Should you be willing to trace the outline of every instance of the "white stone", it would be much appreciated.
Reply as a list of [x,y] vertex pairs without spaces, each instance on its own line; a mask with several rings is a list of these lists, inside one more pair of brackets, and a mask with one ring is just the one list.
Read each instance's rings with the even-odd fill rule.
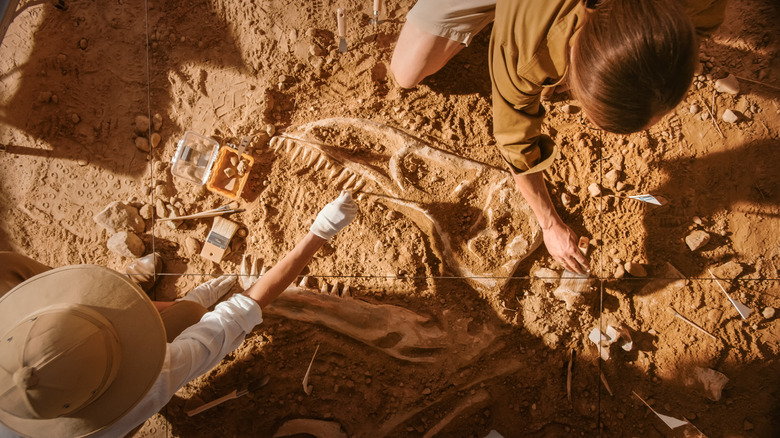
[[772,307],[766,307],[762,312],[763,317],[766,319],[772,319],[775,315],[775,309]]
[[695,104],[694,104],[690,106],[689,110],[691,114],[697,114],[700,110],[699,106]]
[[738,80],[733,74],[729,74],[726,78],[719,79],[715,81],[714,86],[717,91],[721,93],[726,93],[734,95],[738,94],[740,89]]
[[710,235],[706,232],[702,230],[694,230],[684,239],[687,245],[691,251],[695,251],[700,249],[708,243],[710,239]]
[[626,262],[624,266],[625,271],[629,273],[632,277],[646,277],[647,275],[646,270],[642,264],[631,262]]
[[726,109],[723,114],[722,116],[722,120],[728,123],[736,123],[739,119],[739,117],[730,109]]

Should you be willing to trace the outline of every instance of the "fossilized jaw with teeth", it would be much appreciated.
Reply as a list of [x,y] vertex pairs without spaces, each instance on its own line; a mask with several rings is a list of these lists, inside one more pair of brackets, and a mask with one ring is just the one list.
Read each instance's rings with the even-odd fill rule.
[[[270,146],[276,153],[288,156],[291,162],[299,158],[305,168],[315,171],[325,170],[337,190],[352,190],[360,200],[367,197],[401,213],[412,221],[427,237],[436,257],[446,262],[448,268],[457,275],[466,277],[473,286],[483,291],[494,291],[504,286],[520,262],[542,243],[542,233],[528,205],[515,188],[510,174],[506,171],[435,148],[400,130],[375,122],[362,119],[332,118],[301,125],[271,139]],[[438,175],[434,182],[428,175]]]

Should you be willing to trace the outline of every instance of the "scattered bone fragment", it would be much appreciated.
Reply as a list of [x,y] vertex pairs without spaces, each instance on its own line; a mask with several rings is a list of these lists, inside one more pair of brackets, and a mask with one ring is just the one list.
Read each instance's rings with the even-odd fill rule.
[[107,248],[114,253],[127,258],[140,257],[143,255],[145,248],[143,241],[138,236],[132,232],[125,231],[121,231],[110,237],[107,243]]
[[[231,156],[229,160],[231,165],[231,166],[236,167],[238,164],[238,160],[240,159],[236,156]],[[229,175],[227,176],[231,176],[233,175]]]
[[161,140],[161,138],[160,134],[156,132],[152,134],[150,138],[150,142],[151,148],[156,148],[159,144]]
[[313,355],[307,370],[304,376],[302,383],[304,391],[307,395],[311,395],[312,390],[313,386],[308,384],[308,381],[313,364],[317,353],[319,348],[319,344],[318,344]]
[[139,136],[143,136],[147,135],[150,127],[150,121],[148,117],[144,115],[137,115],[135,118],[135,131]]
[[150,145],[148,140],[144,137],[138,136],[140,137],[136,137],[134,141],[136,148],[144,152],[149,152],[150,150]]
[[696,251],[702,248],[708,243],[710,239],[710,235],[706,231],[700,230],[694,230],[684,238],[687,245],[691,251]]
[[155,113],[153,116],[152,121],[154,131],[155,131],[159,132],[161,129],[163,124],[163,120],[161,115],[159,113]]
[[599,350],[601,358],[606,361],[610,359],[610,347],[614,342],[621,348],[626,351],[631,351],[633,344],[629,331],[622,323],[618,328],[608,325],[605,333],[602,333],[598,327],[595,327],[589,334],[588,338],[596,345]]
[[643,265],[638,263],[632,262],[626,262],[624,266],[625,270],[629,274],[634,277],[638,277],[642,278],[647,276],[647,272]]
[[234,177],[237,173],[236,169],[233,167],[229,167],[224,169],[224,174],[229,178],[230,178]]
[[185,238],[184,246],[187,254],[191,257],[193,257],[199,254],[201,249],[199,241],[191,236]]
[[226,184],[224,186],[225,190],[232,192],[234,191],[236,187],[237,179],[235,178],[230,178]]
[[728,123],[729,123],[733,124],[738,122],[739,118],[736,113],[735,113],[730,109],[726,109],[723,114],[722,116],[722,120]]
[[690,387],[697,387],[704,392],[707,398],[713,401],[719,401],[722,396],[722,390],[729,380],[724,374],[710,368],[705,368],[694,366],[684,377],[684,383]]
[[726,93],[734,95],[738,95],[740,88],[739,83],[737,79],[733,74],[729,74],[727,77],[720,79],[716,80],[714,84],[715,90],[721,93]]
[[114,201],[107,206],[99,213],[92,218],[97,224],[102,226],[110,235],[120,231],[132,231],[136,233],[141,233],[145,231],[145,224],[143,218],[139,214],[136,208],[125,204],[119,201]]

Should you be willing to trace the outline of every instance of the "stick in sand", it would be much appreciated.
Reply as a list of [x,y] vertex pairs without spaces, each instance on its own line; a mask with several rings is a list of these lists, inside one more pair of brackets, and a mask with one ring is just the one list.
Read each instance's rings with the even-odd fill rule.
[[718,278],[713,274],[708,267],[708,271],[712,277],[726,296],[727,298],[732,304],[736,309],[740,315],[743,319],[743,320],[747,319],[752,312],[752,310],[746,306],[739,302],[731,298],[725,289],[721,284]]
[[701,332],[712,338],[713,340],[717,340],[718,338],[705,330],[701,327],[680,314],[672,307],[670,307],[676,317],[677,317]]
[[308,384],[308,381],[311,369],[313,364],[314,358],[315,358],[319,348],[319,344],[318,344],[315,350],[315,351],[308,368],[303,380],[303,386],[304,392],[308,395],[310,395],[312,391],[312,386]]
[[702,105],[707,111],[710,115],[710,117],[712,120],[718,132],[722,138],[725,138],[725,136],[721,130],[716,120],[712,110],[705,104],[699,99],[702,104]]
[[737,79],[746,81],[760,85],[777,90],[780,90],[780,87],[775,86],[762,82],[755,80],[750,79],[734,75]]
[[222,215],[227,214],[237,213],[245,211],[244,209],[235,209],[231,210],[221,210],[209,211],[183,216],[163,218],[157,219],[157,222],[173,220],[179,220],[201,218],[208,218]]

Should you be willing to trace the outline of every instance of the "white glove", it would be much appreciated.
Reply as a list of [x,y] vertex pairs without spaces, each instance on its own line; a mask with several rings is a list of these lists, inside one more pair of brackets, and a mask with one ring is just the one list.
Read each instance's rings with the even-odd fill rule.
[[236,275],[224,275],[218,278],[210,280],[196,287],[179,300],[188,300],[196,302],[209,309],[212,306],[223,296],[231,290],[237,279]]
[[328,240],[354,220],[358,212],[358,208],[351,195],[351,191],[342,191],[339,197],[335,200],[328,204],[320,211],[310,229],[313,233],[322,238]]

